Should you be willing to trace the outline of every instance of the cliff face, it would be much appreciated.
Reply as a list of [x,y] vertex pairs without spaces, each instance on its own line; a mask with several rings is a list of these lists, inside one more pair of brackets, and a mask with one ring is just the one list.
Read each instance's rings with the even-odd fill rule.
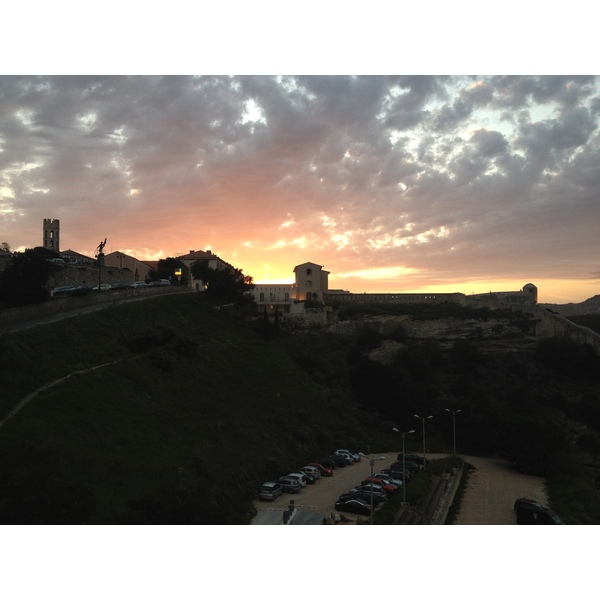
[[329,328],[330,332],[345,335],[359,335],[367,333],[377,333],[389,339],[385,341],[369,354],[370,358],[384,364],[389,364],[397,351],[404,344],[400,341],[403,337],[414,340],[435,340],[443,348],[448,348],[460,340],[475,340],[483,352],[509,351],[518,352],[531,349],[535,344],[534,321],[524,322],[509,318],[462,319],[452,318],[425,320],[415,320],[408,316],[379,316],[363,318],[363,320],[338,322]]
[[531,349],[537,340],[553,337],[566,337],[578,343],[591,345],[600,356],[600,334],[586,327],[579,326],[565,317],[545,308],[543,304],[528,308],[526,317],[522,315],[492,317],[489,313],[479,318],[457,318],[415,319],[408,315],[394,316],[367,316],[360,320],[353,320],[338,322],[330,326],[330,331],[341,334],[356,335],[371,332],[393,339],[400,340],[404,337],[417,340],[435,339],[442,347],[447,347],[460,340],[476,340],[482,351],[519,351]]

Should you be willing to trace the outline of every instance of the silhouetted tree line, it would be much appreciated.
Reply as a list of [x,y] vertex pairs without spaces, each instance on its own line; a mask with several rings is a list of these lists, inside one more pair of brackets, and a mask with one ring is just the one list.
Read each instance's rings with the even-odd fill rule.
[[199,260],[192,264],[191,268],[191,272],[194,278],[200,280],[204,283],[207,293],[213,296],[218,302],[225,303],[230,303],[240,307],[253,303],[253,298],[250,293],[254,287],[253,278],[247,275],[244,275],[242,270],[234,268],[230,266],[218,269],[214,269],[209,266],[209,261],[205,260]]
[[27,249],[23,252],[15,252],[9,264],[0,274],[0,303],[12,306],[21,306],[43,302],[50,298],[50,292],[47,287],[48,280],[52,274],[62,268],[48,261],[54,258],[60,258],[59,254],[49,249],[37,247],[32,249]]
[[[549,340],[540,342],[535,353],[483,352],[476,341],[460,340],[445,348],[436,341],[406,340],[388,365],[369,358],[369,353],[386,339],[378,333],[369,332],[352,338],[326,334],[294,335],[288,341],[290,352],[318,383],[332,387],[364,408],[379,413],[405,431],[414,429],[416,433],[406,438],[413,448],[419,449],[422,438],[422,423],[413,415],[434,416],[427,423],[427,445],[430,450],[451,451],[453,444],[452,414],[445,410],[461,410],[456,417],[458,451],[463,454],[494,455],[506,458],[516,464],[529,464],[553,470],[561,466],[570,447],[567,420],[581,421],[598,433],[598,444],[600,448],[600,401],[597,385],[600,381],[600,362],[593,349],[567,340]],[[581,388],[586,382],[592,385],[594,393],[581,396]],[[584,443],[589,447],[594,444],[588,437]]]

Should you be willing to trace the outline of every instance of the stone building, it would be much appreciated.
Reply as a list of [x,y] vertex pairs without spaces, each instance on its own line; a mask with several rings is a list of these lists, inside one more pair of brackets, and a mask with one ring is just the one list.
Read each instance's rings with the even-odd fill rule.
[[115,251],[105,255],[104,260],[104,268],[126,269],[132,272],[132,283],[138,281],[145,281],[152,267],[145,262],[119,251]]
[[52,250],[56,252],[60,252],[60,223],[58,219],[43,219],[43,247]]
[[[197,261],[207,261],[209,268],[216,270],[228,268],[234,269],[234,267],[220,258],[209,250],[201,251],[190,250],[188,254],[176,257],[185,264],[188,269]],[[202,280],[193,279],[191,272],[188,279],[188,287],[200,291],[206,289]]]
[[324,270],[322,266],[312,262],[308,262],[295,267],[293,271],[295,275],[295,283],[289,284],[257,283],[252,293],[260,311],[287,313],[304,312],[304,301],[323,302],[328,289],[328,278],[329,272]]

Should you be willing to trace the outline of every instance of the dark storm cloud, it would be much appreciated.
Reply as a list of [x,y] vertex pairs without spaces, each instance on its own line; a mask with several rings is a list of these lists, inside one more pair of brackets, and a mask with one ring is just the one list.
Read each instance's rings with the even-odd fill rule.
[[[187,250],[194,238],[235,255],[244,242],[264,257],[309,245],[330,268],[410,266],[423,273],[453,273],[456,278],[490,267],[505,274],[515,269],[552,273],[547,256],[549,238],[566,263],[588,273],[595,271],[586,251],[564,240],[564,232],[591,240],[598,218],[599,100],[597,79],[585,77],[292,77],[0,77],[0,222],[4,231],[37,231],[41,217],[66,215],[77,224],[82,236],[69,244],[84,249],[83,234],[96,241],[103,215],[114,215],[110,232],[116,246],[152,253]],[[16,246],[32,243],[27,239],[7,240]],[[147,237],[146,230],[162,233]]]

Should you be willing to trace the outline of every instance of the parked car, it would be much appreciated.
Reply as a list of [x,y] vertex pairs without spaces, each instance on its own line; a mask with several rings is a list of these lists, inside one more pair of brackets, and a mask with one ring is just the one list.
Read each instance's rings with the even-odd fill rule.
[[281,487],[283,492],[290,493],[299,493],[303,487],[300,482],[296,479],[286,477],[282,477],[276,481]]
[[521,503],[516,510],[517,514],[517,524],[532,525],[545,525],[564,524],[563,520],[552,510],[543,506],[537,506],[531,503]]
[[277,499],[283,492],[282,488],[280,484],[276,482],[264,482],[258,492],[258,498],[262,500],[266,500],[273,501]]
[[530,507],[532,506],[538,508],[543,508],[542,504],[536,500],[528,498],[522,497],[516,500],[514,504],[514,511],[516,511],[520,508],[525,507]]
[[60,286],[53,288],[51,291],[51,295],[52,297],[63,296],[67,296],[71,294],[71,293],[75,288],[72,286]]
[[362,483],[362,485],[369,485],[372,483],[381,486],[388,495],[392,495],[396,493],[400,489],[396,486],[388,483],[382,479],[373,477],[367,477]]
[[357,486],[349,490],[349,493],[353,493],[358,491],[361,492],[366,492],[370,494],[372,489],[374,496],[378,496],[381,501],[387,499],[388,495],[384,489],[380,486],[376,484],[363,485]]
[[331,458],[327,457],[326,458],[322,458],[317,462],[322,465],[326,468],[334,469],[336,468],[336,464]]
[[70,296],[75,297],[79,297],[88,295],[92,290],[93,289],[89,286],[85,285],[75,287],[70,293]]
[[308,477],[305,473],[299,472],[294,472],[287,474],[286,477],[291,478],[298,480],[302,487],[305,487],[309,481],[309,475]]
[[130,287],[128,284],[124,283],[117,283],[112,286],[112,290],[117,290],[126,289]]
[[335,505],[335,508],[337,511],[348,512],[365,516],[370,516],[371,512],[370,504],[364,501],[357,498],[353,498],[346,500],[342,501],[338,500]]
[[352,460],[354,462],[360,462],[361,458],[360,454],[352,452],[346,449],[339,449],[335,451],[335,454],[346,456],[349,456]]
[[404,471],[400,468],[394,468],[396,469],[389,468],[385,468],[387,469],[382,469],[381,473],[387,474],[393,478],[399,480],[408,482],[411,478],[411,474],[409,470]]
[[338,467],[342,468],[352,463],[351,459],[348,458],[341,455],[331,455],[330,460],[334,462],[335,466]]
[[[338,499],[338,501],[345,501],[350,499],[357,498],[366,502],[370,505],[371,499],[371,495],[367,492],[358,491],[356,492],[348,492],[341,495]],[[373,494],[373,506],[377,507],[382,501],[379,494]]]
[[373,475],[374,478],[379,479],[385,481],[391,485],[393,485],[397,488],[401,488],[403,485],[403,481],[400,479],[396,479],[389,475],[390,474],[382,473],[377,473]]
[[405,454],[399,453],[397,457],[397,461],[402,462],[404,456],[405,461],[409,461],[417,464],[421,466],[425,465],[429,461],[422,456],[416,453],[403,453]]
[[137,281],[135,282],[129,286],[131,288],[146,287],[146,283],[143,281]]
[[92,291],[105,291],[110,290],[112,286],[110,284],[104,283],[100,283],[102,284],[97,285],[92,288]]
[[320,472],[321,476],[325,477],[329,477],[333,476],[333,468],[331,468],[327,467],[320,463],[312,462],[307,466],[313,466],[317,468]]
[[301,467],[300,471],[312,477],[316,480],[320,479],[321,474],[319,469],[315,466],[307,465],[308,466]]
[[404,460],[406,461],[395,462],[390,465],[389,469],[405,469],[409,471],[413,474],[418,472],[421,467],[417,464],[413,462]]

